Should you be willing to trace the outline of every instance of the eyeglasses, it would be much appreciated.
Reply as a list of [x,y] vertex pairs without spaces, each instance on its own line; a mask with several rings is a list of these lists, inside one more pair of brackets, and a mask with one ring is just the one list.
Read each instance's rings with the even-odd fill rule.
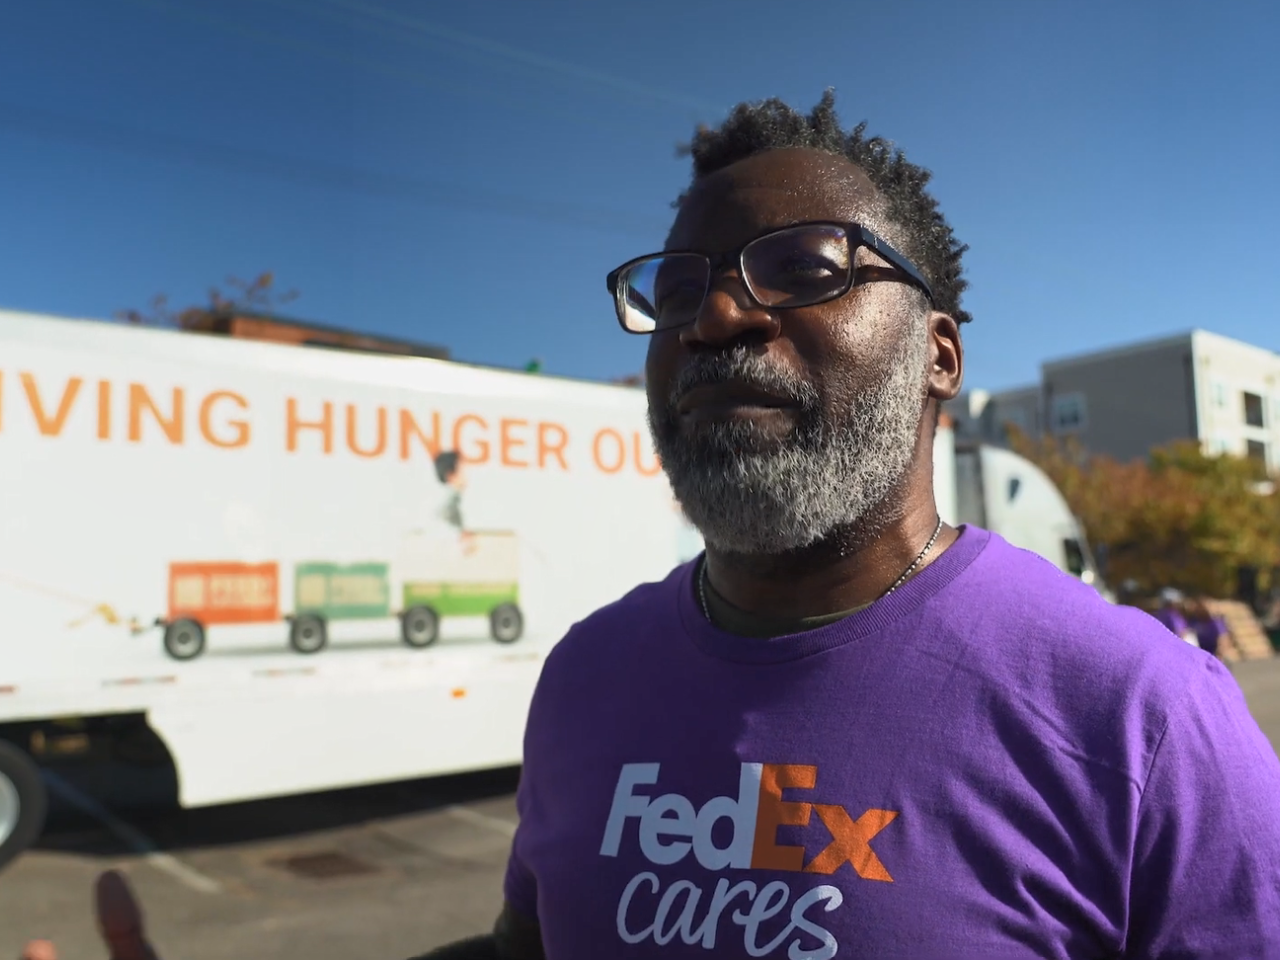
[[856,223],[812,222],[774,230],[755,238],[737,250],[711,256],[697,252],[668,252],[632,259],[607,275],[608,290],[614,296],[618,319],[625,332],[643,335],[694,323],[710,289],[713,275],[735,260],[742,282],[751,298],[763,307],[790,308],[809,306],[840,298],[855,284],[855,251],[863,245],[875,251],[898,272],[890,278],[919,287],[932,302],[933,295],[922,274],[908,259],[869,230]]

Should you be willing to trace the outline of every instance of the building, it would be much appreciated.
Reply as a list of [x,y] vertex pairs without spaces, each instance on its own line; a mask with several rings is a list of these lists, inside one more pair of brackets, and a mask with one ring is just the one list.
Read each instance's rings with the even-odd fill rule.
[[1196,337],[1198,437],[1205,443],[1207,452],[1243,454],[1264,462],[1273,470],[1280,470],[1280,354],[1209,333],[1197,332]]
[[969,439],[1000,445],[1005,445],[1009,426],[1013,426],[1028,436],[1039,437],[1043,434],[1042,393],[1038,384],[1003,391],[993,392],[977,389],[965,392],[948,406],[947,411],[953,419],[955,433],[958,438]]
[[1198,440],[1207,453],[1247,455],[1280,470],[1280,357],[1272,351],[1200,330],[1181,335],[1043,364],[1041,382],[1046,432],[1056,436],[1076,436],[1087,450],[1127,460],[1145,456],[1150,448],[1178,440]]
[[1200,439],[1195,355],[1197,334],[1191,333],[1043,363],[1041,371],[1041,385],[1047,433],[1057,436],[1075,436],[1088,451],[1127,460],[1144,457],[1151,448],[1177,440]]
[[1032,436],[1074,437],[1091,452],[1128,460],[1145,456],[1152,448],[1177,440],[1198,440],[1207,453],[1250,456],[1280,471],[1280,354],[1199,329],[1184,334],[1043,363],[1039,385],[1000,392],[969,391],[954,405],[953,414],[966,434],[991,442],[1003,442],[1010,422]]
[[204,312],[186,326],[190,331],[280,343],[448,360],[451,355],[446,347],[345,330],[314,323],[275,316],[238,311],[216,312]]

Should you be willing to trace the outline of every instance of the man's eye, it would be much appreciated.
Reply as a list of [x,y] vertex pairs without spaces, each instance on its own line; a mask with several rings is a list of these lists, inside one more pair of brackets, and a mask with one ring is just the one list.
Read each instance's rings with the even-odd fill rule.
[[794,257],[783,261],[779,266],[782,272],[794,276],[802,276],[823,277],[833,275],[836,271],[836,266],[828,260],[822,258],[806,257]]
[[831,271],[831,261],[819,259],[819,257],[792,257],[782,262],[782,269],[790,273],[810,273],[821,270]]

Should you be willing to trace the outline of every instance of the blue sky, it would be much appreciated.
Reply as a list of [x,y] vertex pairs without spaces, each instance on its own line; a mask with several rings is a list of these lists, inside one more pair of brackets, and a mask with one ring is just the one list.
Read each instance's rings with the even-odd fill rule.
[[194,303],[225,277],[269,271],[302,295],[286,309],[298,317],[448,345],[460,359],[513,366],[539,356],[550,373],[604,379],[640,369],[645,343],[618,331],[601,278],[619,261],[658,248],[689,170],[673,149],[700,121],[716,123],[736,101],[776,95],[807,108],[832,85],[847,124],[863,119],[935,172],[933,188],[969,251],[968,386],[998,388],[1034,379],[1040,360],[1198,326],[1279,349],[1280,223],[1280,12],[1267,2],[1058,2],[905,0],[785,6],[773,0],[446,3],[404,0],[48,0],[7,6],[0,29],[0,307],[101,318],[165,291],[176,304]]

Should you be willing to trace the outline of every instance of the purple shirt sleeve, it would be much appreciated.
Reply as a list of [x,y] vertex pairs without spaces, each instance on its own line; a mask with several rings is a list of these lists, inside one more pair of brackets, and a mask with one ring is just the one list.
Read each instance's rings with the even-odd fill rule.
[[571,630],[564,640],[553,649],[545,662],[530,704],[523,741],[523,763],[516,798],[518,822],[503,882],[504,900],[507,908],[523,920],[532,923],[538,922],[538,882],[525,849],[537,838],[531,838],[528,824],[539,819],[547,804],[546,792],[542,787],[542,764],[547,755],[547,738],[544,731],[548,702],[556,698],[547,689],[555,683],[557,667],[575,631]]
[[1280,761],[1251,716],[1232,676],[1215,660],[1206,657],[1171,716],[1153,757],[1140,802],[1130,885],[1131,911],[1127,956],[1150,958],[1259,958],[1280,956]]
[[[504,902],[508,908],[525,921],[538,922],[538,898],[537,881],[524,856],[524,847],[528,841],[527,830],[517,826],[505,873],[503,885]],[[537,804],[529,762],[530,752],[526,733],[525,765],[522,770],[516,798],[517,810],[521,825],[529,821],[531,808]]]
[[530,921],[537,921],[537,896],[536,881],[522,860],[517,847],[513,846],[507,865],[503,884],[504,900],[515,913]]

